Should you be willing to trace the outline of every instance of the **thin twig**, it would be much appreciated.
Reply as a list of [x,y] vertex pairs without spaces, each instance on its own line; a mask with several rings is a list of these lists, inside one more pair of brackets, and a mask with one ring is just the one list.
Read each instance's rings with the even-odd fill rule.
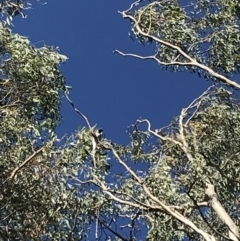
[[100,223],[106,228],[116,236],[119,238],[120,238],[124,241],[129,241],[129,240],[125,238],[121,235],[115,231],[108,225],[104,223],[104,222],[99,219],[99,223]]
[[156,137],[160,138],[162,140],[167,141],[167,140],[172,142],[177,145],[182,146],[182,143],[180,141],[176,140],[175,140],[166,136],[163,136],[151,130],[151,124],[149,120],[145,119],[141,120],[137,120],[137,122],[142,123],[146,122],[148,126],[148,132],[152,134]]
[[95,168],[97,167],[96,160],[96,149],[98,142],[98,138],[95,133],[94,134],[93,128],[90,123],[88,119],[81,111],[77,109],[74,103],[69,97],[67,93],[68,92],[64,92],[65,96],[73,108],[85,121],[88,127],[91,131],[92,137],[92,150],[91,154],[93,162],[94,169]]
[[73,102],[69,97],[67,93],[68,92],[63,93],[65,94],[65,96],[69,102],[72,106],[75,111],[84,119],[87,124],[89,128],[89,129],[93,129],[92,128],[88,119],[83,113],[76,108],[74,103]]
[[186,109],[188,110],[189,109],[193,108],[193,105],[199,101],[198,105],[197,103],[197,107],[196,109],[193,113],[188,119],[185,124],[185,126],[187,126],[189,122],[194,116],[198,110],[200,106],[201,102],[201,99],[206,95],[207,95],[210,90],[211,89],[215,86],[210,86],[207,90],[203,92],[200,96],[193,101],[192,102]]
[[96,223],[95,233],[95,237],[96,241],[98,240],[98,233],[99,219],[99,210],[95,211],[97,212]]

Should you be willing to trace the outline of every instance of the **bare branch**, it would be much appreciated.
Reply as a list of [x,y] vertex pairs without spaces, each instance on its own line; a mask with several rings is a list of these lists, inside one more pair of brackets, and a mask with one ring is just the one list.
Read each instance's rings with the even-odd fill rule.
[[88,119],[83,113],[76,108],[74,103],[73,102],[69,97],[67,93],[68,92],[63,93],[65,94],[65,96],[75,111],[84,119],[87,124],[90,130],[91,128],[92,130],[92,128]]
[[141,2],[143,0],[137,0],[137,1],[132,3],[129,9],[126,10],[126,12],[128,12],[132,10],[134,6]]
[[147,129],[149,133],[153,134],[154,136],[160,138],[161,140],[170,141],[177,145],[182,146],[182,143],[177,140],[173,139],[172,138],[163,136],[158,133],[155,132],[151,130],[151,124],[149,120],[145,119],[141,120],[137,120],[137,122],[142,123],[146,122],[148,126],[148,129]]
[[[0,111],[2,109],[13,107],[18,106],[19,103],[23,103],[20,101],[14,101],[12,104],[6,105],[0,107]],[[0,102],[1,102],[1,101],[0,100]]]
[[145,60],[146,59],[151,59],[158,60],[154,57],[156,56],[144,56],[146,57],[135,54],[129,53],[124,53],[118,50],[114,50],[113,53],[117,53],[123,56],[129,56]]

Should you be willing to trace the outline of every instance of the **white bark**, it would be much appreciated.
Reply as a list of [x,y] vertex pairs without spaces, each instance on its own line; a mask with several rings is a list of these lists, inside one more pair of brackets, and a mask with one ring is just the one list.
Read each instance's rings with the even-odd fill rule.
[[229,234],[228,234],[230,239],[235,241],[239,241],[240,238],[239,229],[235,224],[228,214],[225,210],[224,208],[218,200],[216,193],[214,189],[214,185],[207,183],[207,184],[206,194],[210,200],[211,207],[212,207],[218,216],[220,220],[228,226],[229,230]]

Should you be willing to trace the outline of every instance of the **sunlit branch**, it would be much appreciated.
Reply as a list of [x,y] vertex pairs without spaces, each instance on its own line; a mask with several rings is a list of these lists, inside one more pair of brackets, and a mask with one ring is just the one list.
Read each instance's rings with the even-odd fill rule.
[[205,201],[200,203],[197,203],[197,202],[191,195],[187,194],[189,197],[193,202],[195,206],[193,207],[196,208],[199,210],[199,213],[203,220],[212,231],[218,235],[226,239],[227,240],[233,240],[228,237],[219,232],[215,229],[213,227],[208,221],[205,217],[200,208],[203,207],[209,207],[209,203]]
[[[210,68],[198,62],[193,58],[191,57],[186,53],[179,47],[163,40],[162,40],[155,36],[144,32],[139,25],[138,21],[132,16],[128,14],[127,15],[127,11],[122,11],[124,12],[119,12],[124,18],[128,18],[129,19],[134,23],[137,30],[142,36],[149,38],[172,49],[176,50],[184,57],[189,61],[187,62],[175,62],[175,61],[168,63],[163,62],[162,64],[160,61],[160,64],[167,65],[176,65],[189,66],[193,66],[197,67],[206,71],[211,75],[219,80],[223,83],[227,85],[231,86],[237,89],[240,89],[240,84],[236,83],[236,82],[229,79],[222,75],[217,73]],[[141,58],[140,56],[135,55],[131,54],[126,54],[134,57]],[[116,52],[120,54],[124,54],[116,49],[115,52]],[[153,59],[157,60],[155,56],[152,56],[152,60]],[[146,58],[144,57],[142,57],[142,58]]]
[[152,134],[156,137],[160,138],[161,140],[168,141],[172,142],[177,145],[182,146],[182,143],[174,139],[170,138],[166,136],[163,136],[158,133],[155,132],[151,130],[151,124],[149,120],[145,119],[141,120],[137,120],[138,123],[142,123],[146,122],[148,126],[147,128],[148,132]]
[[222,205],[219,201],[217,195],[215,191],[214,185],[210,184],[212,183],[207,182],[206,185],[207,186],[205,194],[208,196],[210,200],[211,206],[214,210],[221,221],[228,227],[229,231],[229,238],[235,241],[236,241],[240,240],[239,228],[238,227],[233,221]]
[[[149,198],[160,206],[159,209],[163,209],[167,212],[166,213],[176,218],[179,221],[185,224],[201,235],[207,241],[215,241],[215,238],[197,227],[195,224],[181,214],[175,210],[173,210],[168,206],[163,203],[156,197],[150,192],[146,185],[131,169],[119,156],[116,151],[112,148],[110,148],[112,151],[115,157],[121,165],[123,165],[126,169],[135,179],[142,188],[143,190]],[[112,195],[113,196],[111,193],[107,192],[107,190],[106,186],[102,183],[102,188],[105,189],[105,192]],[[114,200],[118,201],[117,199]]]
[[[240,237],[238,228],[234,223],[217,199],[216,194],[214,190],[214,186],[212,184],[208,183],[208,179],[206,184],[207,186],[206,193],[211,201],[213,202],[213,198],[215,202],[211,204],[213,208],[218,216],[228,227],[230,231],[229,232],[229,238],[233,240],[239,240],[239,236]],[[185,153],[189,161],[192,163],[194,162],[194,159],[190,152],[190,150],[187,142],[185,137],[185,133],[186,123],[184,126],[184,119],[187,114],[188,110],[193,107],[194,104],[195,106],[196,101],[201,100],[202,97],[207,94],[209,90],[211,87],[206,91],[199,97],[192,102],[188,107],[183,109],[179,117],[179,131],[181,139],[183,144],[181,147],[182,149]],[[224,235],[219,234],[216,230],[212,228],[205,218],[204,219],[204,220],[213,231],[218,234],[222,236]],[[201,215],[202,217],[203,219],[203,215]]]
[[132,10],[134,6],[135,6],[143,0],[138,0],[134,2],[130,5],[130,8],[125,11],[128,12]]

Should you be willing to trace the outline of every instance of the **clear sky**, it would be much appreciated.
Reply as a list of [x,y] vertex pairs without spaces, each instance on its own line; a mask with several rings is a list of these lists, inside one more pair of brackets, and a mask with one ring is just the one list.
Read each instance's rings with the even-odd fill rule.
[[[209,84],[195,74],[163,72],[158,64],[153,61],[144,61],[111,53],[115,48],[125,52],[129,52],[147,55],[154,53],[154,45],[144,46],[137,41],[132,41],[128,36],[131,26],[129,20],[124,20],[118,12],[127,9],[133,1],[129,0],[99,0],[71,1],[49,0],[45,6],[33,0],[33,9],[29,11],[27,19],[17,19],[14,23],[15,27],[13,31],[28,37],[37,46],[41,46],[44,42],[48,45],[59,46],[62,54],[68,55],[69,59],[61,68],[67,80],[67,84],[73,87],[70,96],[80,110],[86,114],[92,124],[96,124],[105,130],[105,136],[116,142],[123,144],[128,142],[127,127],[134,123],[139,117],[148,118],[152,123],[154,129],[168,124],[174,116],[177,116],[184,107],[205,90]],[[72,132],[80,125],[86,125],[83,121],[73,110],[69,104],[65,101],[62,109],[63,121],[58,130],[59,135]]]

